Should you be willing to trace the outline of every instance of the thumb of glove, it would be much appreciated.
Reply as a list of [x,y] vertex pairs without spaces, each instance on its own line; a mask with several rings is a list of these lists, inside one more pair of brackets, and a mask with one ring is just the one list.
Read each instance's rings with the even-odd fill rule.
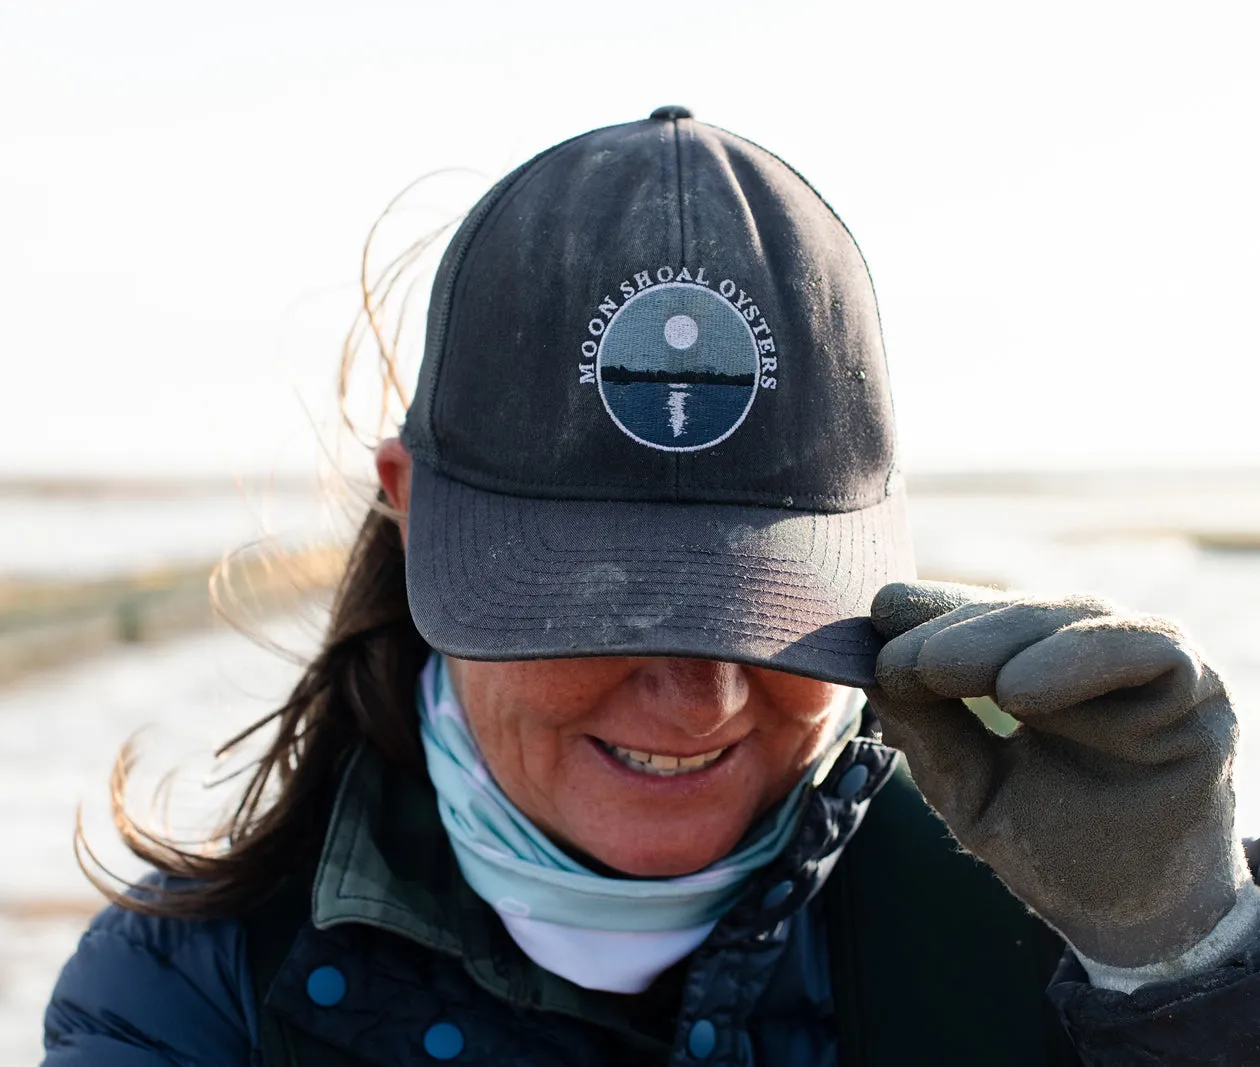
[[[968,847],[967,831],[991,791],[998,751],[997,740],[962,701],[939,695],[923,684],[915,667],[922,638],[962,616],[990,610],[1015,598],[999,590],[955,583],[922,581],[885,585],[876,595],[870,609],[875,631],[888,642],[879,656],[876,686],[865,689],[869,701],[881,721],[886,742],[902,751],[923,795]],[[922,627],[920,634],[903,636]]]
[[1013,601],[1017,595],[997,589],[949,582],[931,581],[889,583],[879,590],[871,605],[871,618],[873,627],[881,638],[888,640],[899,636],[935,618],[975,602],[994,604]]

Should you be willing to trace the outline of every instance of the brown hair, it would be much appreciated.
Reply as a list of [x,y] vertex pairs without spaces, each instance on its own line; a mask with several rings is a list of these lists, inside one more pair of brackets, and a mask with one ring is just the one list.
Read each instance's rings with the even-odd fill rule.
[[[220,747],[220,756],[273,723],[276,734],[257,761],[238,801],[208,840],[190,847],[139,823],[126,809],[126,788],[135,753],[129,742],[120,752],[110,784],[114,823],[129,851],[164,874],[192,880],[161,889],[148,884],[116,886],[86,841],[81,823],[75,826],[74,848],[82,872],[112,903],[149,915],[205,918],[238,914],[265,898],[287,875],[314,870],[342,769],[359,742],[374,746],[387,760],[414,770],[422,766],[413,696],[417,677],[430,650],[412,624],[406,592],[404,555],[396,515],[378,493],[358,531],[339,582],[322,644],[284,704]],[[362,307],[343,345],[338,392],[343,423],[362,444],[371,445],[384,434],[392,412],[406,405],[397,356],[419,314],[414,306],[422,277],[421,258],[447,226],[407,245],[377,273],[370,266],[382,224],[427,176],[403,189],[373,226],[364,248],[360,277]],[[359,434],[347,401],[355,357],[369,339],[378,354],[376,425],[370,436]]]

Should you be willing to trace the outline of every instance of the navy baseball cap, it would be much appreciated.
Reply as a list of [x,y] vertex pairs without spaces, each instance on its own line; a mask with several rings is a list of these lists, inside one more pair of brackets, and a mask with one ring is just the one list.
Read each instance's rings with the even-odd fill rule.
[[641,121],[591,131],[544,151],[499,182],[472,210],[446,249],[434,283],[418,386],[401,434],[413,460],[407,547],[407,592],[417,630],[433,648],[456,657],[497,660],[607,655],[674,655],[744,662],[852,685],[871,685],[879,642],[868,619],[871,600],[882,584],[915,576],[879,320],[868,269],[849,231],[809,184],[780,159],[758,146],[670,106]]

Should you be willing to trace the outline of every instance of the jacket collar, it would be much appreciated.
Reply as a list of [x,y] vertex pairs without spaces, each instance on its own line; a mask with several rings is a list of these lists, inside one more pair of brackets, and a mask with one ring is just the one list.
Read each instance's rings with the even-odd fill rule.
[[[556,987],[577,988],[531,963],[510,941],[490,909],[463,881],[438,814],[432,783],[391,766],[374,749],[362,744],[351,758],[337,796],[312,893],[312,923],[321,930],[345,923],[361,923],[385,930],[440,952],[461,957],[480,983],[514,1000],[530,989],[529,1002],[556,997]],[[755,876],[744,896],[711,937],[747,936],[754,928],[779,923],[817,893],[871,798],[892,773],[898,753],[870,738],[858,738],[843,749],[830,768],[824,768],[791,844],[777,860]],[[511,946],[494,954],[517,959],[509,974],[478,972],[485,964],[485,951],[500,947],[486,944],[486,930],[497,931]],[[771,887],[782,898],[779,907],[762,906]]]

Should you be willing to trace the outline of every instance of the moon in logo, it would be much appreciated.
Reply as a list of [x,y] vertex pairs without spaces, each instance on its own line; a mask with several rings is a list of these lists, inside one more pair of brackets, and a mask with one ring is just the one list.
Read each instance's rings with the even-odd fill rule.
[[679,314],[673,316],[666,321],[664,327],[664,337],[668,344],[676,350],[686,350],[694,345],[699,335],[699,329],[695,320],[686,314]]

